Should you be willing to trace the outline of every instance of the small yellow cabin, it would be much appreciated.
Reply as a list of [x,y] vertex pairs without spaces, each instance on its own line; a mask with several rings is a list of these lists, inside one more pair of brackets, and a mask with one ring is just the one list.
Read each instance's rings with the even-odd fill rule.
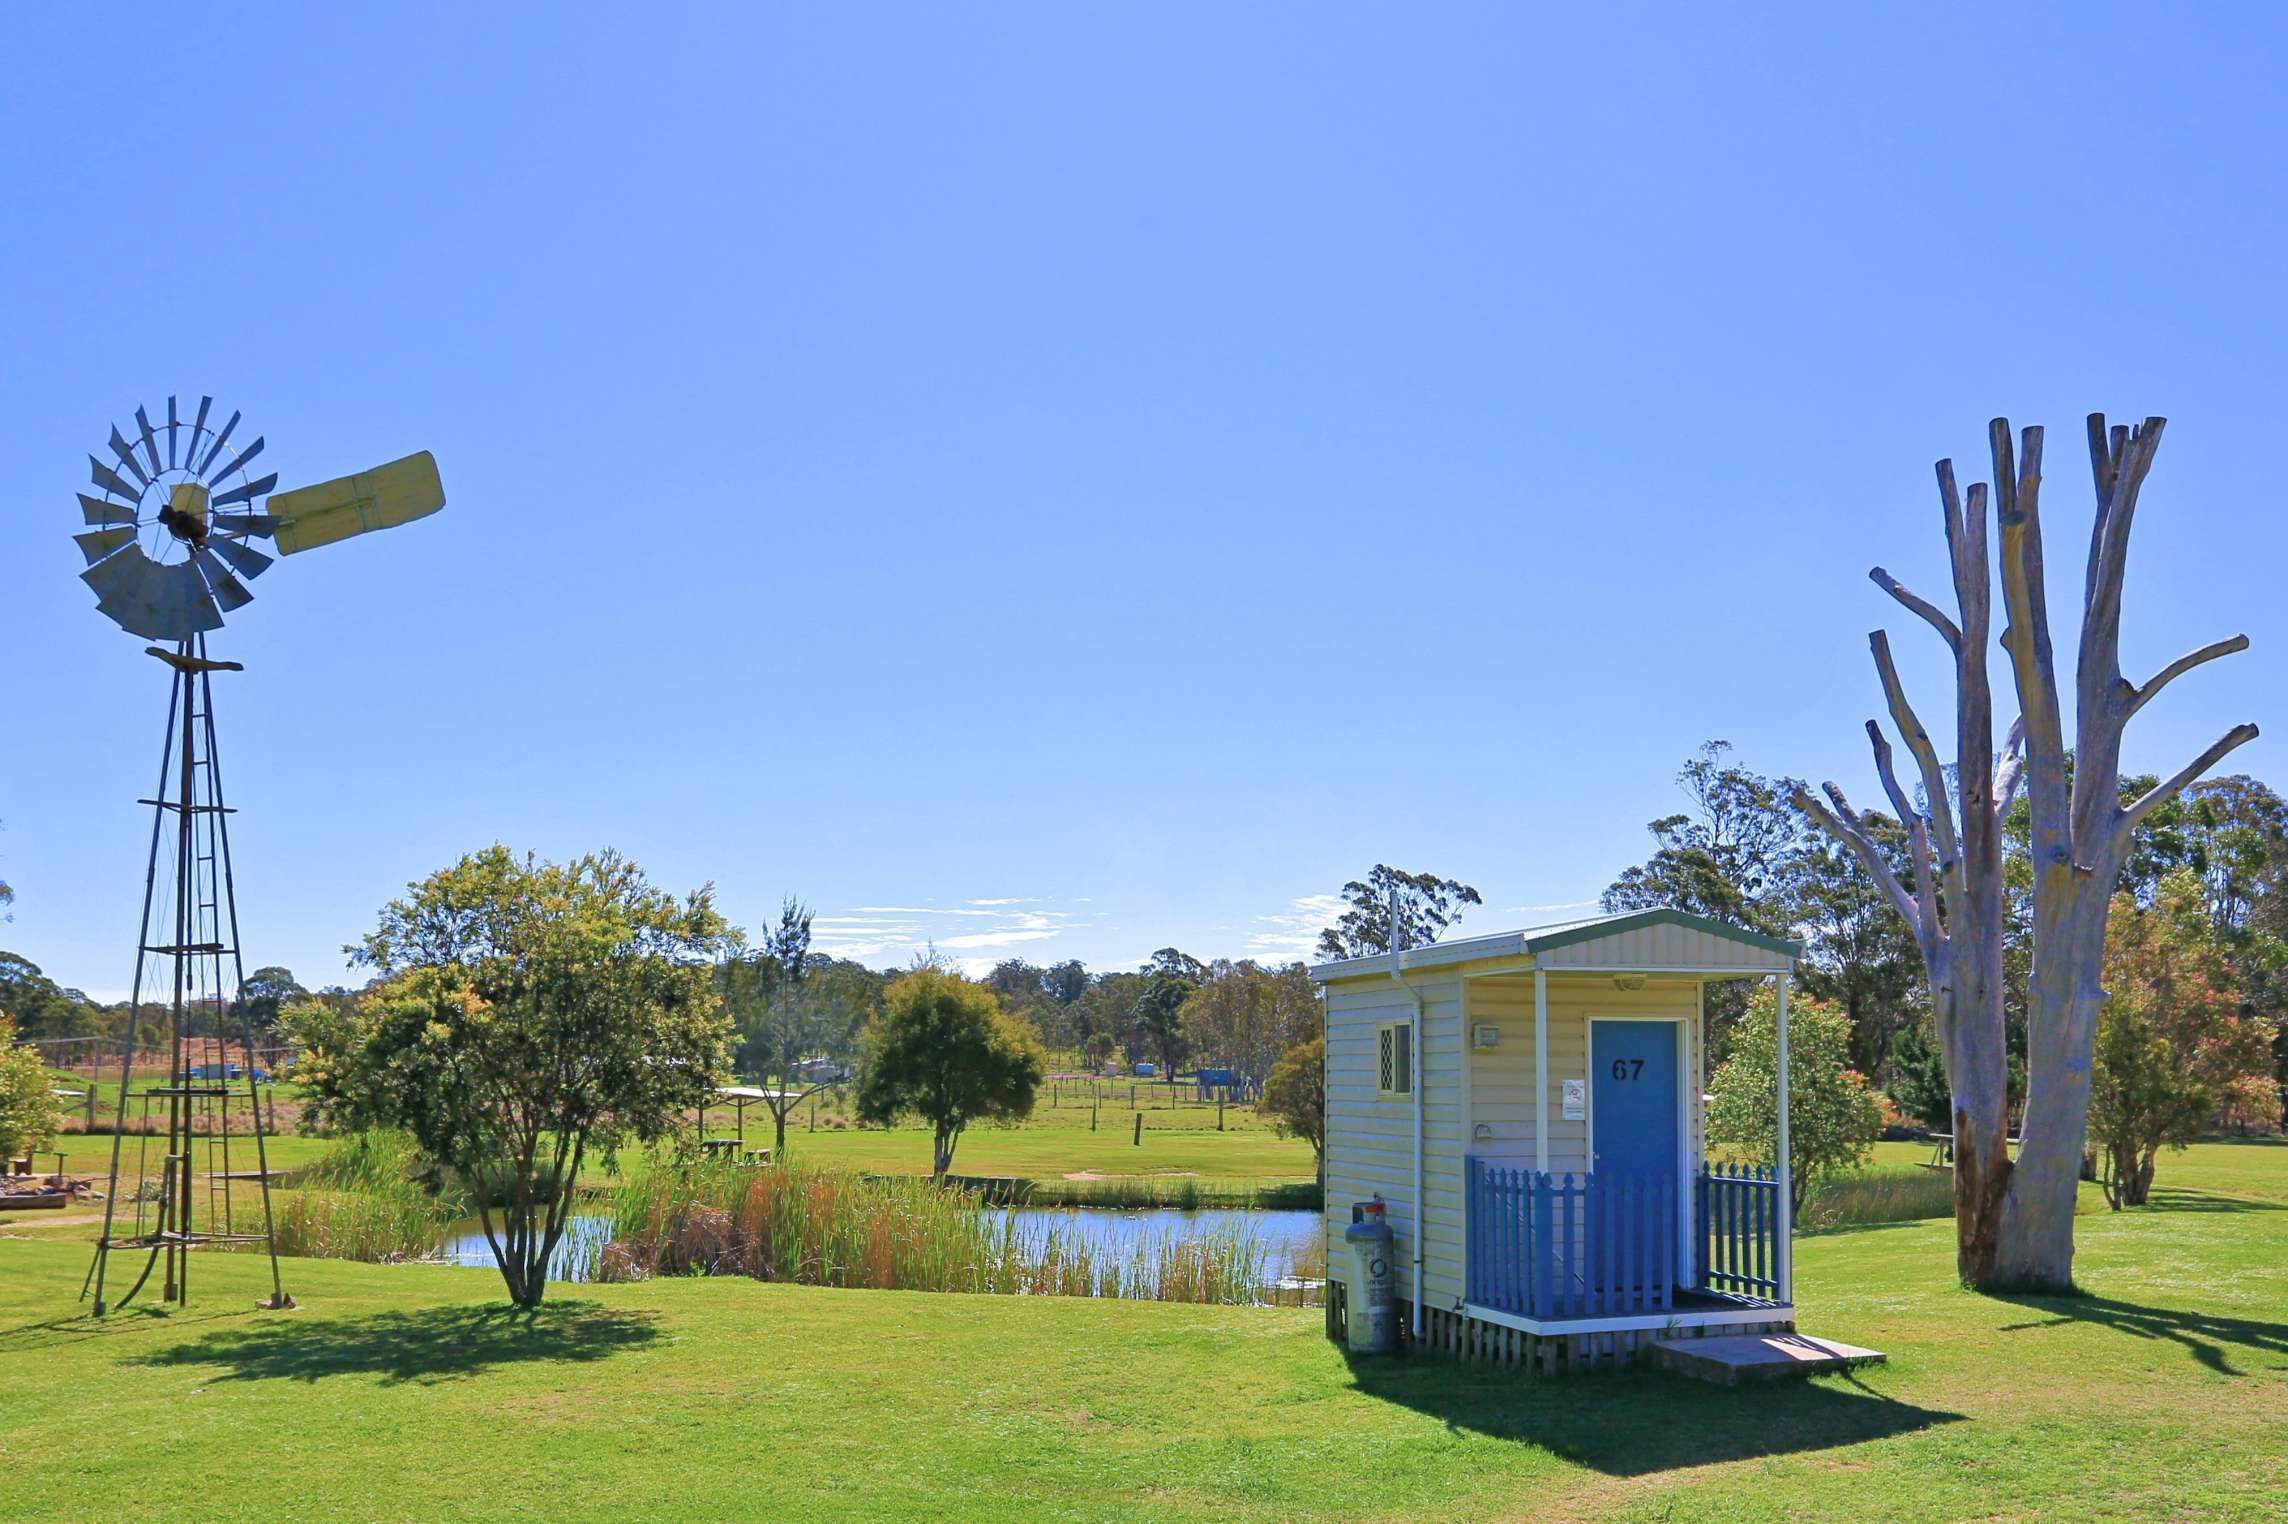
[[[1785,1008],[1797,945],[1670,909],[1589,918],[1314,966],[1326,1003],[1326,1218],[1329,1265],[1340,1267],[1356,1205],[1380,1197],[1396,1239],[1395,1292],[1404,1340],[1497,1361],[1552,1366],[1625,1359],[1656,1338],[1791,1331],[1794,1325],[1786,1148]],[[1702,1020],[1708,983],[1768,976],[1780,989],[1780,1158],[1767,1165],[1712,1167],[1705,1160]],[[1329,1330],[1340,1337],[1347,1314],[1340,1285],[1330,1281]]]

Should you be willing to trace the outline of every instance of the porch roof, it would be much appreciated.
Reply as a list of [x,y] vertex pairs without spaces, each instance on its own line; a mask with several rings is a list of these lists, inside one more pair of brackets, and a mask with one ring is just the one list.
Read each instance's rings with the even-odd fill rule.
[[[1662,927],[1677,927],[1766,955],[1740,962],[1737,971],[1740,978],[1788,970],[1800,952],[1800,944],[1674,909],[1658,908],[1581,918],[1518,930],[1433,944],[1400,952],[1398,962],[1401,972],[1493,960],[1526,960],[1540,966],[1545,955],[1563,950],[1569,954],[1565,962],[1606,968],[1638,961],[1632,957],[1600,958],[1594,944],[1610,941],[1617,951],[1627,934]],[[1312,965],[1309,976],[1321,983],[1368,976],[1387,976],[1391,968],[1390,954],[1379,953]],[[1648,972],[1670,965],[1664,962],[1643,964]],[[1548,964],[1553,973],[1563,965]]]

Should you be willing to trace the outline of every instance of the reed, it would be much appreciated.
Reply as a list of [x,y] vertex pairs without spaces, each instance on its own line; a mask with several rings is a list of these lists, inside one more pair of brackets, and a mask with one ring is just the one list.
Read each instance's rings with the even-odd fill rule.
[[[306,1188],[272,1192],[273,1231],[278,1252],[285,1255],[352,1260],[376,1263],[415,1259],[430,1253],[457,1216],[455,1207],[409,1181],[394,1187],[345,1190]],[[262,1204],[258,1200],[233,1202],[232,1221],[235,1232],[258,1232],[262,1224]],[[252,1250],[260,1245],[241,1244],[230,1247]]]
[[1271,1252],[1259,1237],[1242,1227],[1152,1234],[1115,1247],[1079,1221],[1041,1225],[981,1209],[978,1191],[907,1177],[867,1177],[794,1162],[759,1168],[714,1161],[662,1161],[637,1171],[612,1194],[610,1240],[596,1257],[598,1279],[639,1279],[655,1275],[741,1275],[763,1280],[853,1288],[1104,1297],[1233,1304],[1263,1301],[1271,1275]]
[[[272,1229],[279,1254],[380,1263],[417,1258],[429,1254],[464,1210],[459,1195],[434,1190],[417,1149],[404,1134],[378,1131],[355,1134],[299,1173],[296,1188],[271,1191]],[[233,1200],[231,1218],[234,1231],[259,1232],[263,1221],[259,1194]]]

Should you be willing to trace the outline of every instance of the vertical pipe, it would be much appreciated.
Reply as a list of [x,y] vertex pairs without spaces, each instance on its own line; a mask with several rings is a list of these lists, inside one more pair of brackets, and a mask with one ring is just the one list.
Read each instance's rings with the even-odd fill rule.
[[1775,1212],[1777,1301],[1792,1306],[1792,1174],[1790,1134],[1790,1095],[1788,1029],[1788,1001],[1790,974],[1783,971],[1777,978],[1777,1026],[1776,1059],[1778,1092]]
[[1549,1097],[1547,1086],[1548,1016],[1546,971],[1537,966],[1534,971],[1535,1030],[1534,1039],[1535,1109],[1535,1172],[1545,1176],[1549,1169],[1548,1145],[1549,1137],[1548,1115]]

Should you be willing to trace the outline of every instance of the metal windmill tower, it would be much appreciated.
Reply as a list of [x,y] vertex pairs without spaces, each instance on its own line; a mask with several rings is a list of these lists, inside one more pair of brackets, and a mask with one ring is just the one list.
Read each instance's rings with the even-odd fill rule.
[[[230,449],[241,415],[210,427],[211,397],[186,421],[170,396],[163,425],[135,410],[136,438],[111,429],[109,462],[90,455],[91,484],[102,495],[78,494],[86,530],[75,536],[99,610],[130,633],[161,643],[146,648],[172,671],[159,784],[149,800],[153,820],[103,1230],[88,1277],[97,1316],[133,1298],[160,1267],[162,1300],[186,1301],[189,1252],[208,1244],[259,1245],[270,1256],[274,1308],[294,1305],[283,1289],[273,1235],[264,1110],[252,1018],[236,997],[244,977],[223,786],[216,747],[211,674],[243,670],[240,663],[208,658],[205,637],[252,597],[244,585],[273,564],[258,539],[287,555],[428,515],[445,504],[435,461],[426,451],[312,487],[274,493],[277,475],[248,476],[266,440]],[[167,1002],[168,1028],[163,1052],[140,1029],[145,991]],[[123,1169],[131,1105],[144,1121],[132,1172]],[[107,1275],[132,1273],[128,1290],[107,1301]],[[162,1077],[136,1090],[138,1057]]]

